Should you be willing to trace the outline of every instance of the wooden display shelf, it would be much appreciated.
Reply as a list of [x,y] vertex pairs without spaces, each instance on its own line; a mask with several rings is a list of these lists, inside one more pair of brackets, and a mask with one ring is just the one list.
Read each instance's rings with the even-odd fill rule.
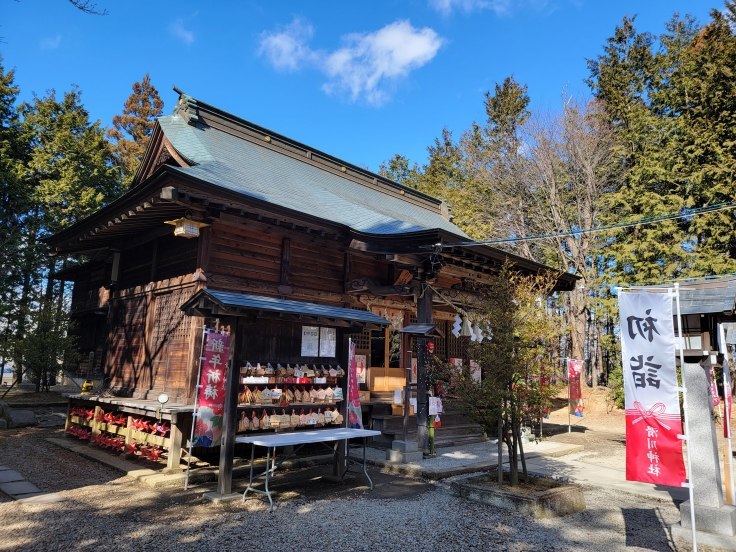
[[169,438],[137,430],[130,428],[129,439],[136,442],[151,445],[156,445],[168,449],[170,441]]
[[311,428],[343,427],[344,421],[339,424],[340,425],[331,423],[329,424],[312,424],[293,426],[282,426],[265,428],[265,429],[259,427],[258,429],[238,430],[235,432],[238,434],[273,433],[277,433],[280,431],[290,431],[307,430]]
[[[318,385],[336,385],[341,377],[328,377],[320,378],[327,380],[323,382],[315,382],[313,378],[304,378],[310,380],[306,382],[290,381],[285,381],[291,378],[268,376],[269,381],[252,381],[248,382],[244,381],[247,377],[240,377],[240,385],[293,385],[297,386]],[[260,377],[257,378],[266,378],[266,376]]]
[[85,418],[77,416],[70,416],[69,418],[71,423],[87,427],[92,427],[94,420],[89,420]]
[[100,422],[96,422],[94,419],[90,420],[77,416],[70,416],[69,421],[73,424],[89,428],[95,433],[103,432],[123,437],[129,442],[133,441],[140,443],[164,447],[168,449],[170,442],[170,438],[159,435],[137,430],[129,426],[122,426]]
[[111,433],[116,435],[125,436],[128,430],[127,426],[121,426],[113,424],[108,424],[104,422],[100,422],[97,427],[100,431],[104,431],[108,433]]
[[250,408],[254,409],[265,408],[287,409],[294,408],[304,408],[311,407],[309,408],[328,406],[337,406],[342,400],[329,402],[298,403],[290,403],[285,405],[281,405],[277,403],[271,404],[251,403],[244,403],[238,404],[238,409],[245,409]]

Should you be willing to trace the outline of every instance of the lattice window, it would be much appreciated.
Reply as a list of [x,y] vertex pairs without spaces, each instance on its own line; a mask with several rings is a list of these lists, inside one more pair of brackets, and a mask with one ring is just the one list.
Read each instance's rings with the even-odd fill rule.
[[370,350],[370,342],[371,330],[364,330],[359,333],[351,334],[351,337],[356,346],[356,349],[363,350]]
[[184,340],[189,339],[189,324],[183,323],[185,314],[179,307],[185,298],[181,290],[170,292],[156,296],[156,307],[154,327],[154,334],[153,345],[155,354],[162,348],[165,342]]
[[451,332],[446,334],[447,350],[448,358],[461,358],[464,356],[466,349],[466,342],[467,338],[461,338],[455,337]]

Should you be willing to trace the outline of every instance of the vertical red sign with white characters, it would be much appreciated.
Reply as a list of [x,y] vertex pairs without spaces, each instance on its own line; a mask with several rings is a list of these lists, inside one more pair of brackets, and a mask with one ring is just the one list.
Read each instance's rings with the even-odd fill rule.
[[619,295],[620,321],[626,414],[626,479],[669,486],[681,486],[686,479],[681,439],[682,429],[675,363],[675,341],[672,304],[673,300],[671,293],[630,292],[622,291]]
[[730,420],[732,408],[732,403],[733,399],[731,391],[731,387],[730,366],[728,357],[730,353],[726,352],[722,365],[723,375],[724,403],[724,438],[731,439],[731,424]]
[[219,446],[221,441],[227,374],[230,351],[230,335],[213,331],[207,331],[204,344],[198,393],[197,406],[198,413],[194,431],[193,446]]
[[348,381],[347,406],[347,428],[363,429],[362,412],[360,401],[360,395],[358,385],[357,376],[356,345],[351,339],[349,345]]
[[569,399],[569,405],[570,413],[581,418],[583,415],[582,390],[581,381],[584,361],[580,360],[568,359],[567,363],[568,373]]

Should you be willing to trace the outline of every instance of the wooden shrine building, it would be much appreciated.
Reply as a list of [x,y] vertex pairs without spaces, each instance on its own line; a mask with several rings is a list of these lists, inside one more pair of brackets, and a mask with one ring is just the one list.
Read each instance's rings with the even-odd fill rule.
[[[251,298],[307,304],[303,312],[250,308],[254,316],[235,339],[244,348],[235,361],[321,362],[303,358],[293,343],[298,337],[296,326],[282,325],[281,320],[337,327],[353,338],[368,367],[363,390],[387,390],[404,385],[404,370],[390,348],[392,333],[415,321],[436,324],[442,337],[435,338],[435,352],[452,358],[456,344],[447,325],[456,314],[433,290],[459,301],[471,296],[467,283],[497,272],[506,262],[529,274],[553,269],[487,246],[436,248],[436,244],[469,241],[467,236],[451,222],[448,207],[439,200],[256,125],[182,93],[172,115],[159,118],[133,186],[123,197],[48,240],[52,250],[63,256],[77,256],[83,262],[58,274],[59,278],[74,282],[72,309],[83,366],[103,373],[105,394],[144,404],[164,391],[177,405],[193,404],[203,323],[235,316],[238,304]],[[574,288],[575,276],[560,273],[558,290]],[[369,312],[375,319],[364,320],[349,313]],[[337,359],[344,363],[344,348],[338,343]],[[325,313],[313,312],[314,304],[325,306]],[[385,330],[379,319],[392,323]]]

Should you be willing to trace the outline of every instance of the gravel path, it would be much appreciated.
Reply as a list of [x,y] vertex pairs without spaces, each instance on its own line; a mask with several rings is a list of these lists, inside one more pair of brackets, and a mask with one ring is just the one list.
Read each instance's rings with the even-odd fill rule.
[[473,503],[452,496],[447,483],[435,485],[372,472],[377,489],[368,492],[359,478],[340,486],[318,479],[319,472],[299,475],[298,483],[287,476],[279,487],[292,490],[277,497],[277,509],[270,515],[262,498],[216,506],[202,500],[203,487],[184,492],[180,489],[151,490],[141,486],[107,468],[45,442],[44,437],[60,435],[60,431],[33,429],[0,433],[0,462],[17,470],[43,490],[57,491],[62,501],[50,504],[0,502],[0,550],[244,550],[254,551],[393,550],[467,551],[472,550],[545,551],[688,550],[688,546],[673,548],[664,527],[680,518],[674,504],[596,489],[586,489],[587,511],[560,519],[535,521],[525,516]]

